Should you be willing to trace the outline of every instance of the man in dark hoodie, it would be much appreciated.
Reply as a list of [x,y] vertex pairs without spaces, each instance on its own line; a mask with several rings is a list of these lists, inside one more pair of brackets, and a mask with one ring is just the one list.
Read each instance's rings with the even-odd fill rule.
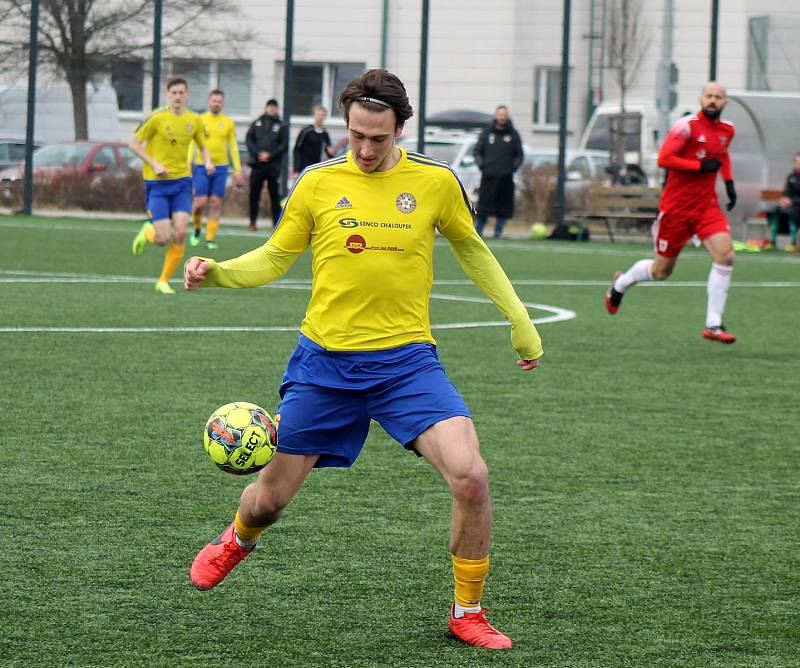
[[266,181],[269,192],[273,227],[278,223],[281,211],[279,185],[282,160],[288,148],[288,126],[280,119],[278,101],[270,98],[266,104],[265,113],[254,120],[247,132],[246,140],[251,168],[249,204],[250,222],[249,229],[255,232],[257,228],[256,221],[264,182]]
[[481,133],[473,150],[476,162],[482,173],[477,207],[476,228],[481,237],[489,215],[497,217],[493,237],[500,238],[508,218],[512,217],[514,212],[514,187],[513,174],[521,166],[524,156],[520,135],[512,125],[507,106],[501,105],[496,108],[493,121]]

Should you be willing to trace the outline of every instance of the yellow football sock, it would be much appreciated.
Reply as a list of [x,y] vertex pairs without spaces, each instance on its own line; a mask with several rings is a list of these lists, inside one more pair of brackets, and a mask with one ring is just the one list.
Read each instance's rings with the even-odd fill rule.
[[177,244],[173,242],[167,250],[165,255],[162,272],[159,281],[168,281],[169,279],[174,273],[179,264],[180,264],[184,254],[184,244]]
[[156,231],[154,225],[150,224],[146,228],[144,233],[148,243],[152,244],[156,244]]
[[246,542],[253,542],[258,540],[261,534],[267,527],[252,528],[245,525],[241,519],[238,509],[235,518],[235,526],[236,534],[241,541]]
[[198,210],[193,213],[193,219],[196,231],[200,231],[202,227],[202,210]]
[[479,605],[482,595],[489,568],[489,556],[477,560],[465,559],[451,554],[455,587],[454,591],[455,601],[458,605],[465,607],[472,607]]
[[217,231],[219,226],[219,221],[215,220],[209,219],[207,223],[206,238],[207,241],[214,241],[216,236]]

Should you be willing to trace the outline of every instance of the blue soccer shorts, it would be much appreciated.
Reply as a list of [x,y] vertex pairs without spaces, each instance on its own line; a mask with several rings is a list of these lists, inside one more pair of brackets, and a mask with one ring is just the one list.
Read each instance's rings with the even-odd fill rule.
[[416,452],[412,444],[419,435],[434,424],[455,416],[471,416],[461,396],[446,374],[434,345],[425,343],[411,344],[388,350],[363,352],[330,352],[301,334],[299,343],[288,364],[280,389],[278,451],[298,455],[320,455],[315,467],[349,467],[355,462],[366,440],[371,420],[378,422],[389,435],[409,450]]
[[222,198],[225,193],[228,171],[228,165],[216,166],[214,174],[209,176],[204,165],[199,165],[195,164],[193,167],[192,178],[194,186],[194,195],[198,197],[207,196],[216,196]]
[[168,219],[176,212],[183,212],[192,213],[192,182],[190,176],[178,179],[164,180],[146,180],[145,185],[147,209],[153,221]]

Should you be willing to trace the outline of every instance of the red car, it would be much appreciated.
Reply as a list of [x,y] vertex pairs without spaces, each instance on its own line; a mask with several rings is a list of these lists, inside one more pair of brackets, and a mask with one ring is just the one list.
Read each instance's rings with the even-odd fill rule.
[[[90,189],[109,180],[125,179],[140,171],[141,162],[125,143],[117,142],[89,141],[75,141],[46,144],[36,151],[33,156],[33,171],[34,181],[37,185],[51,183],[61,179],[67,178],[74,182],[85,182]],[[15,201],[20,195],[23,186],[24,170],[24,162],[0,171],[0,203],[8,205]]]

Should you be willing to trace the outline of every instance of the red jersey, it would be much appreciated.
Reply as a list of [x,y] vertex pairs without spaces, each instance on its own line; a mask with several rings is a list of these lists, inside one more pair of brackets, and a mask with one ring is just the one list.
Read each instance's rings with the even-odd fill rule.
[[720,119],[712,122],[702,112],[680,118],[672,127],[659,151],[658,166],[668,170],[668,176],[659,203],[660,211],[669,213],[698,215],[709,206],[719,207],[716,191],[716,173],[699,171],[701,161],[708,158],[717,158],[723,163],[719,171],[725,181],[733,179],[728,149],[735,135],[735,128],[732,122]]

